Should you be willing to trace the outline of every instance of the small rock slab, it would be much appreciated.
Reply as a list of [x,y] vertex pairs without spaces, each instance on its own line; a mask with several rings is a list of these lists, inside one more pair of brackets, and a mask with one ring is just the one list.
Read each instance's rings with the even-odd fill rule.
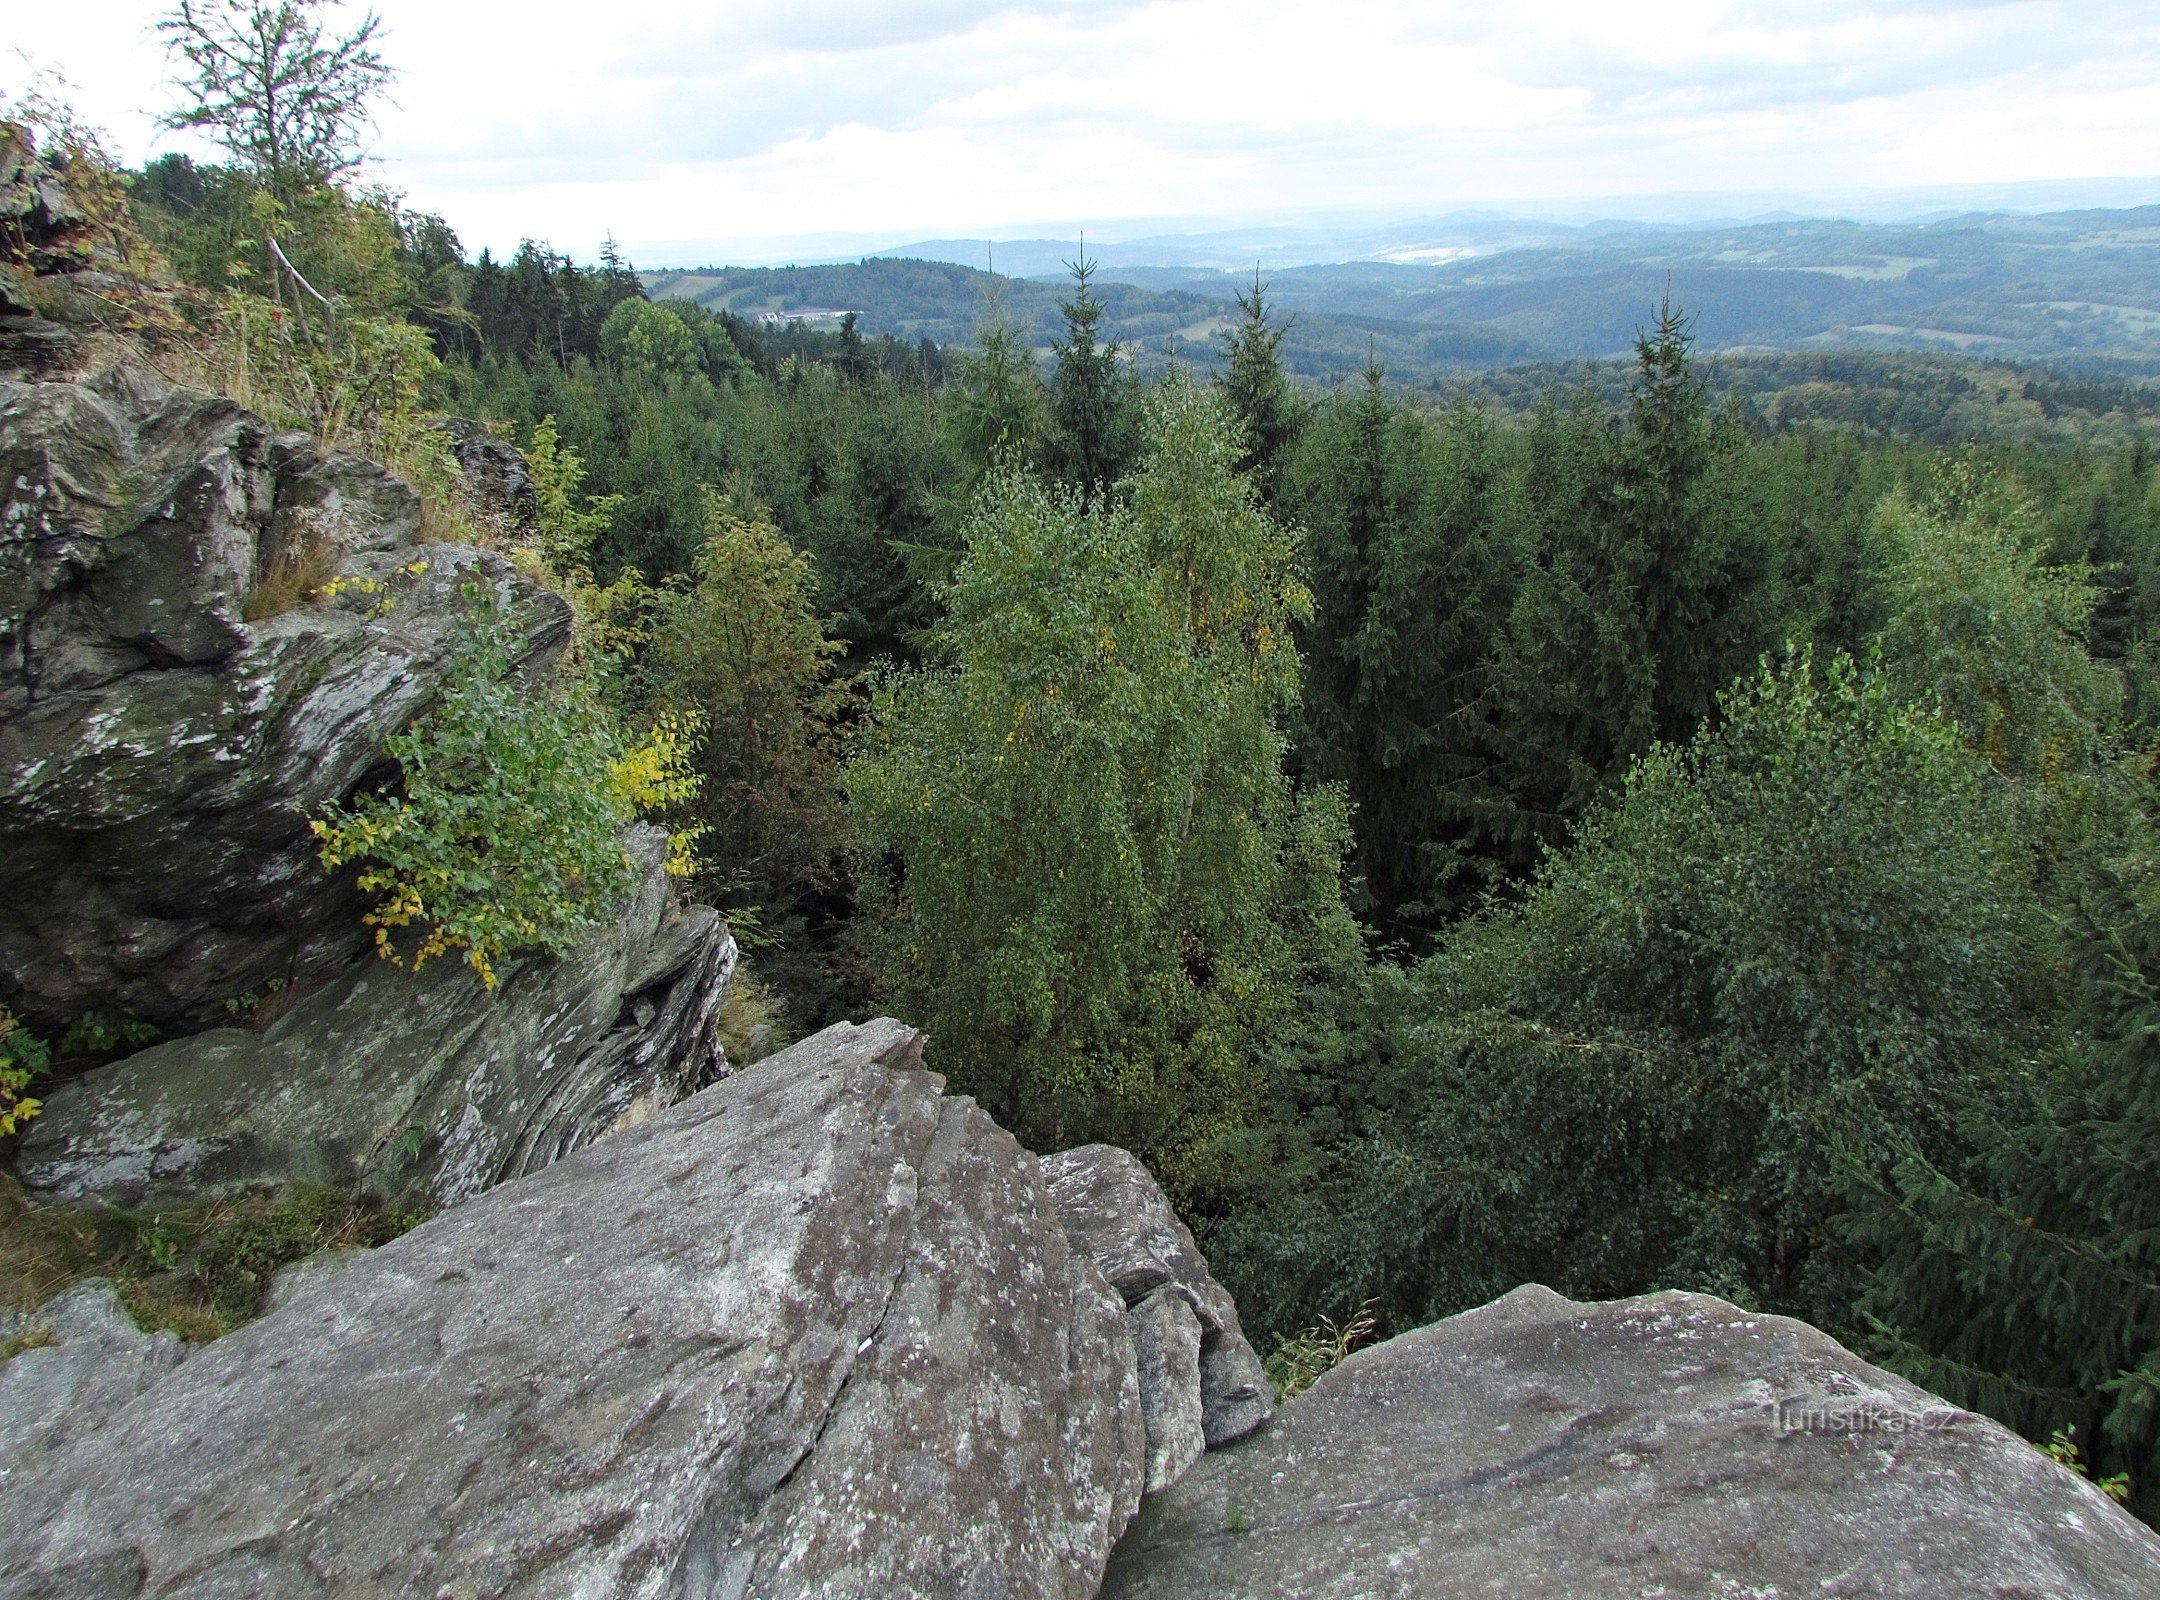
[[1268,1431],[1235,1450],[1206,1456],[1169,1492],[1151,1499],[1116,1551],[1101,1594],[1110,1600],[1650,1600],[1796,1600],[1835,1596],[1907,1600],[2149,1600],[2160,1593],[2160,1539],[2089,1485],[2005,1429],[1867,1364],[1806,1323],[1744,1312],[1717,1298],[1673,1292],[1587,1305],[1531,1285],[1481,1308],[1359,1352],[1285,1408]]
[[1042,1168],[1067,1234],[1118,1291],[1125,1304],[1138,1365],[1140,1406],[1147,1437],[1146,1491],[1153,1493],[1175,1481],[1204,1451],[1234,1442],[1258,1428],[1273,1412],[1273,1392],[1261,1361],[1243,1336],[1232,1296],[1215,1280],[1193,1237],[1145,1166],[1124,1149],[1098,1143],[1043,1157]]

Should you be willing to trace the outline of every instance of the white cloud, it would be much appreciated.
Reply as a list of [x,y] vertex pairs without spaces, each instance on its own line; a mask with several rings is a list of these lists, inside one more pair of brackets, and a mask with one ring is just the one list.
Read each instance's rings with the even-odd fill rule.
[[[1163,0],[1083,5],[1030,0],[927,0],[867,7],[844,0],[655,0],[614,13],[547,0],[509,9],[454,0],[382,0],[388,53],[402,77],[381,118],[381,174],[477,242],[505,246],[530,233],[585,252],[608,230],[630,243],[835,234],[887,239],[1166,216],[1284,216],[1317,209],[1493,205],[1563,196],[1942,184],[2141,173],[2160,168],[2160,7],[2136,0],[1565,0],[1497,7],[1486,1]],[[12,22],[17,42],[73,79],[81,107],[132,157],[152,148],[154,111],[168,103],[153,4],[76,0]]]

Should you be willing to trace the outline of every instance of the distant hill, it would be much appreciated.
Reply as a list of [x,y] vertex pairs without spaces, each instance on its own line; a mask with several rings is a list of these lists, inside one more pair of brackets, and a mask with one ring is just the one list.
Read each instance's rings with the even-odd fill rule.
[[[852,264],[771,268],[719,268],[641,274],[651,296],[681,298],[750,319],[786,320],[791,314],[853,309],[864,332],[945,343],[970,344],[989,317],[1002,316],[1018,326],[1045,358],[1063,326],[1057,304],[1071,294],[1070,280],[1013,278],[942,262],[873,258]],[[1283,354],[1289,370],[1308,381],[1327,382],[1360,371],[1372,353],[1405,380],[1535,359],[1547,353],[1531,341],[1470,326],[1445,327],[1389,317],[1340,316],[1309,309],[1299,313]],[[1235,321],[1234,280],[1219,275],[1202,285],[1153,288],[1115,281],[1099,281],[1106,333],[1130,347],[1146,367],[1176,358],[1210,370],[1219,359],[1219,338]]]
[[[1459,244],[1417,243],[1441,234],[1401,234],[1395,254],[1466,252],[1444,261],[1370,259],[1261,269],[1274,304],[1295,318],[1283,353],[1291,371],[1312,382],[1342,379],[1376,356],[1399,381],[1428,384],[1467,372],[1536,361],[1599,359],[1621,355],[1667,291],[1692,315],[1703,351],[1927,350],[2135,377],[2160,376],[2160,206],[2028,216],[1969,215],[1916,224],[1788,219],[1706,229],[1607,223],[1577,228],[1494,219],[1453,219]],[[1043,241],[998,247],[1001,267],[1052,267],[1042,276],[1002,276],[952,262],[880,257],[844,265],[646,274],[651,293],[683,296],[750,316],[814,307],[857,310],[865,331],[950,342],[970,340],[993,299],[1045,349],[1069,286],[1054,263],[1078,245]],[[1099,276],[1111,331],[1148,363],[1174,358],[1210,365],[1235,292],[1253,271],[1146,262],[1147,240],[1100,251]],[[1223,255],[1268,241],[1248,234],[1214,236]],[[1188,236],[1161,251],[1189,260],[1204,248]]]

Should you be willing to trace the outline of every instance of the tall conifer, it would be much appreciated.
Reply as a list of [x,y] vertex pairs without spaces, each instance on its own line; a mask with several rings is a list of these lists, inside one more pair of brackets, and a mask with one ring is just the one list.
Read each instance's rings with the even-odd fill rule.
[[1101,337],[1102,302],[1094,295],[1091,282],[1096,263],[1084,256],[1070,265],[1077,286],[1073,298],[1059,303],[1065,324],[1065,338],[1052,342],[1055,361],[1052,452],[1059,475],[1091,502],[1099,501],[1125,472],[1133,455],[1133,385],[1118,342]]

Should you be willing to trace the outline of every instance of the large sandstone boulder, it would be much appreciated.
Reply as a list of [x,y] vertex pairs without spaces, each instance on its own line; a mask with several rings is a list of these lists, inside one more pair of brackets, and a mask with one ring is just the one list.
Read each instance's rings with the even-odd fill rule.
[[1124,1301],[1135,1348],[1147,1449],[1146,1491],[1153,1493],[1173,1483],[1205,1450],[1233,1443],[1254,1431],[1273,1414],[1273,1390],[1262,1363],[1241,1332],[1234,1301],[1213,1277],[1194,1240],[1147,1169],[1128,1152],[1110,1145],[1090,1145],[1044,1157],[1043,1170],[1067,1234],[1104,1274]]
[[1111,1543],[1138,1500],[1141,1467],[1131,1347],[1118,1295],[1068,1243],[1034,1157],[919,1067],[919,1035],[884,1021],[833,1028],[644,1122],[464,1204],[300,1290],[279,1310],[204,1348],[89,1434],[72,1439],[9,1489],[0,1529],[0,1596],[110,1600],[137,1596],[681,1597],[772,1600],[1090,1597]]
[[718,1014],[736,946],[715,911],[680,905],[664,868],[666,836],[642,824],[627,839],[644,875],[620,919],[585,936],[561,957],[534,956],[505,964],[492,993],[454,956],[413,974],[391,963],[363,957],[258,1033],[227,1026],[156,1046],[48,1091],[43,1113],[25,1130],[16,1171],[28,1189],[49,1200],[147,1205],[194,1201],[257,1184],[362,1185],[440,1208],[543,1166],[601,1133],[645,1118],[713,1080],[727,1068],[715,1034]]
[[[281,432],[230,402],[123,370],[87,383],[0,383],[0,856],[10,867],[0,910],[0,1001],[48,1032],[90,1008],[184,1032],[225,1022],[224,1002],[277,980],[329,969],[364,949],[360,901],[348,878],[323,873],[307,819],[384,769],[383,742],[432,703],[475,583],[523,630],[529,662],[544,663],[567,635],[568,607],[491,553],[427,540],[413,492],[369,462],[317,451],[307,436]],[[332,577],[361,580],[326,598]]]
[[1859,1359],[1808,1325],[1680,1292],[1586,1305],[1528,1286],[1490,1305],[1360,1352],[1284,1408],[1268,1432],[1236,1450],[1208,1456],[1146,1508],[1117,1550],[1102,1593],[1117,1600],[1449,1600],[1470,1596],[1534,1600],[1862,1596],[1875,1600],[2147,1600],[2160,1593],[2160,1539],[2090,1486],[1993,1422],[1956,1409]]

